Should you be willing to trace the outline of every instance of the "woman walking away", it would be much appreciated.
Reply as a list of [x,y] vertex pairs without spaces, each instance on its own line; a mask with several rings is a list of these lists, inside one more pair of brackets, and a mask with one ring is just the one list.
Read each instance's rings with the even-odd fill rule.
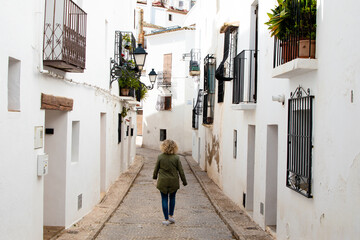
[[[176,192],[180,188],[179,181],[179,174],[181,179],[184,186],[188,185],[186,179],[179,157],[176,153],[178,151],[178,147],[176,143],[172,140],[165,140],[160,146],[160,148],[163,153],[158,156],[157,162],[154,171],[153,175],[153,179],[158,179],[157,184],[157,188],[160,190],[162,202],[162,208],[165,219],[162,223],[167,226],[171,223],[175,223],[174,214]],[[170,209],[169,206],[169,197],[170,199]]]

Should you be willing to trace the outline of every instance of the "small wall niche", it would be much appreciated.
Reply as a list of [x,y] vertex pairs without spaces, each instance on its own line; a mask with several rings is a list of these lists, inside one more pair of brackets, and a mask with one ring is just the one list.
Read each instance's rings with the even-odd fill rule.
[[21,61],[11,57],[9,57],[8,64],[8,111],[15,112],[20,112],[20,79],[21,65]]

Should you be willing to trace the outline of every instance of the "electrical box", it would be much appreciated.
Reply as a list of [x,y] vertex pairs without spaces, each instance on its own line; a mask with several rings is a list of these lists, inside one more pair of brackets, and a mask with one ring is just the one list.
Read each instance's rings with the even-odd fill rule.
[[37,171],[37,175],[39,176],[43,176],[47,174],[48,172],[48,154],[40,154],[39,156],[38,154],[37,161],[38,166]]

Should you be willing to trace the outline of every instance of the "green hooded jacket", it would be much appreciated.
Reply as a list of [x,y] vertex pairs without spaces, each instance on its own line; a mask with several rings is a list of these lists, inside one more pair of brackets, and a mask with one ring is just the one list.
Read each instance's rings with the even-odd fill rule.
[[157,183],[157,187],[162,193],[166,194],[174,192],[180,188],[179,181],[179,174],[184,186],[188,185],[187,184],[186,178],[183,170],[181,162],[178,155],[170,155],[163,153],[158,156],[156,165],[153,174],[153,179],[158,179]]

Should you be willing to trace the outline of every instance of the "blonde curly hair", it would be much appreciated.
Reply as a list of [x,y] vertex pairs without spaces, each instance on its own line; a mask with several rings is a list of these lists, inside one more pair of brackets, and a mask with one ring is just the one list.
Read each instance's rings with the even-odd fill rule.
[[178,147],[175,141],[169,139],[164,141],[163,141],[160,146],[160,149],[163,153],[171,155],[172,154],[176,154],[178,150]]

